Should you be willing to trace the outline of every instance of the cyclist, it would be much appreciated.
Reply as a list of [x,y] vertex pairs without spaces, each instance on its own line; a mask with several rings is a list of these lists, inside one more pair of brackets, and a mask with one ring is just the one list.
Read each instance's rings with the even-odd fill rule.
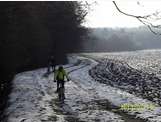
[[63,89],[64,87],[65,78],[69,81],[68,75],[67,74],[64,68],[62,67],[64,66],[59,66],[59,67],[55,72],[54,77],[54,81],[57,82],[57,88],[56,92],[58,92],[58,90],[60,87],[60,85]]
[[54,73],[55,69],[55,63],[54,56],[51,56],[48,60],[48,65],[47,72],[50,73],[50,67]]

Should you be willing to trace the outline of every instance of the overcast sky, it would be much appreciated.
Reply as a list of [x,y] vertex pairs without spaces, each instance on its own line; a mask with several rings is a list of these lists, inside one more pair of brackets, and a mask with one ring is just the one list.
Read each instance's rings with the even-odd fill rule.
[[[90,27],[113,27],[111,28],[120,27],[138,27],[142,25],[137,19],[130,17],[129,17],[118,12],[111,0],[96,0],[97,4],[92,7],[93,10],[87,15],[86,20],[85,26]],[[156,11],[161,11],[161,1],[159,0],[121,0],[116,0],[116,2],[120,9],[125,12],[130,14],[139,15],[146,15],[152,13],[153,13]]]

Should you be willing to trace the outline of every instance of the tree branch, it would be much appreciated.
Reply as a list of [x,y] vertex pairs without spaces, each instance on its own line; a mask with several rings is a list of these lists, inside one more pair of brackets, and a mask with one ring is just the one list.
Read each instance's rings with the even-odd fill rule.
[[123,14],[127,16],[129,16],[137,19],[143,24],[148,27],[148,28],[153,34],[157,35],[161,35],[161,33],[157,32],[153,30],[154,28],[157,29],[161,29],[161,25],[153,25],[150,21],[149,23],[148,18],[151,18],[152,16],[156,16],[155,20],[158,20],[160,18],[157,18],[157,15],[160,13],[156,12],[158,13],[149,14],[151,15],[142,16],[138,16],[134,15],[124,12],[121,10],[120,9],[117,5],[115,1],[112,1],[118,11]]

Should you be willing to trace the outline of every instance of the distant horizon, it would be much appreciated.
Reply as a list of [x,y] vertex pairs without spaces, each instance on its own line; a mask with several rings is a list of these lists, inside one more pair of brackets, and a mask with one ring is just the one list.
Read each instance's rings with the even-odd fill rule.
[[90,29],[102,29],[106,28],[111,29],[132,29],[145,28],[148,30],[148,27],[144,25],[136,27],[89,27],[83,26]]

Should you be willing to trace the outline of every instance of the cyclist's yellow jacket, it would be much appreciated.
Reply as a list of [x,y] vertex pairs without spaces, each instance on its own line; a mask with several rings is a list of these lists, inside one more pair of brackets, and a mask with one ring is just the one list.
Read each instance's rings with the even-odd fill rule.
[[63,69],[62,71],[56,70],[54,75],[54,79],[57,80],[64,80],[65,76],[68,80],[68,76],[65,70]]

